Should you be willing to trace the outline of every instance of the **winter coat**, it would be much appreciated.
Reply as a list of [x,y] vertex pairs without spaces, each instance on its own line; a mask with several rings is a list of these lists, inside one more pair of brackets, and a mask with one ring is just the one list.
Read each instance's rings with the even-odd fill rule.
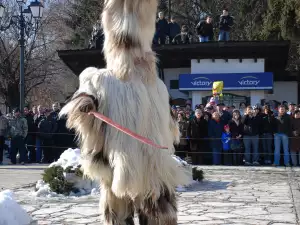
[[[199,119],[201,120],[197,120],[196,118],[193,118],[190,122],[188,126],[188,130],[187,131],[188,137],[192,138],[191,140],[191,144],[192,143],[199,141],[203,141],[200,139],[207,138],[208,134],[208,123],[203,117]],[[199,140],[193,140],[193,138],[196,138]]]
[[229,122],[232,118],[231,114],[227,111],[223,110],[220,112],[221,117],[220,118],[223,124],[225,125],[229,123]]
[[9,122],[7,118],[3,115],[1,115],[0,118],[0,136],[6,136],[8,131],[9,126]]
[[58,119],[59,114],[59,110],[57,111],[53,111],[50,113],[50,117],[54,120],[57,121]]
[[43,119],[44,115],[42,113],[41,115],[35,114],[33,118],[34,122],[34,123],[36,127],[37,128],[40,121]]
[[188,33],[181,33],[177,35],[176,35],[172,41],[173,44],[190,44],[191,42],[190,40],[192,36]]
[[211,140],[210,141],[211,148],[215,148],[222,149],[222,143],[221,139],[223,131],[224,125],[224,124],[221,120],[217,122],[217,121],[213,119],[209,121],[208,135]]
[[39,137],[43,139],[50,139],[54,136],[54,132],[55,132],[57,128],[56,123],[51,117],[52,116],[47,116],[49,117],[43,117],[40,121],[38,125],[38,127]]
[[251,117],[249,115],[245,115],[242,120],[244,125],[244,130],[243,132],[245,136],[253,136],[260,135],[261,133],[261,127],[262,125],[261,120],[261,116],[257,116]]
[[234,120],[230,120],[228,124],[230,128],[230,133],[231,131],[232,138],[235,138],[239,136],[240,135],[244,136],[243,135],[244,128],[244,124],[243,124],[241,119],[238,125],[237,124]]
[[156,22],[156,34],[159,35],[169,35],[169,25],[166,19],[158,19]]
[[24,138],[26,138],[28,132],[28,128],[27,121],[24,117],[18,116],[20,117],[15,117],[11,119],[9,126],[9,134],[12,138],[20,136]]
[[229,151],[231,148],[231,133],[229,133],[223,132],[222,136],[221,140],[222,138],[223,150],[225,151]]
[[292,137],[294,137],[290,139],[290,150],[294,152],[300,152],[300,119],[295,119],[295,118],[291,120],[291,123]]
[[77,146],[75,142],[75,133],[73,130],[69,130],[66,126],[66,118],[62,117],[56,121],[57,126],[56,133],[54,137],[54,139],[56,146],[65,147],[75,147]]
[[289,136],[290,136],[292,131],[291,122],[291,117],[287,114],[282,115],[284,116],[277,116],[276,119],[276,124],[275,133],[285,134]]
[[229,16],[231,15],[225,16],[221,15],[220,18],[219,25],[219,29],[223,31],[230,31],[232,26],[233,26],[233,17]]
[[186,145],[188,144],[186,139],[187,135],[187,131],[189,124],[189,122],[185,121],[179,121],[178,124],[179,124],[180,136],[181,140],[180,138],[180,145]]
[[275,117],[271,114],[272,115],[266,115],[262,116],[262,133],[265,134],[274,134],[276,129],[276,121]]
[[176,23],[172,23],[172,22],[168,24],[169,26],[169,35],[172,40],[176,35],[177,35],[181,33],[181,30],[179,24],[175,22]]
[[36,134],[37,126],[35,124],[34,120],[34,116],[30,113],[26,115],[25,118],[27,120],[28,130],[28,135],[35,136]]
[[196,27],[196,31],[197,35],[205,37],[209,37],[209,40],[213,40],[214,33],[213,29],[213,25],[212,23],[208,24],[206,21],[202,21],[198,23]]

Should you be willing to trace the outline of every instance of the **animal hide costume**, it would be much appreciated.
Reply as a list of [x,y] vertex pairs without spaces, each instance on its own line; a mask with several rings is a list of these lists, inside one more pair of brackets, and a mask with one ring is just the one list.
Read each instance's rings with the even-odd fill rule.
[[[175,187],[189,183],[189,178],[172,157],[174,150],[173,144],[179,142],[179,131],[176,123],[170,114],[169,95],[165,84],[158,78],[156,68],[156,58],[151,48],[152,39],[154,35],[157,0],[105,0],[102,21],[105,38],[104,47],[104,52],[107,64],[107,69],[88,68],[83,71],[79,77],[80,85],[72,99],[62,110],[60,114],[68,117],[67,126],[76,130],[80,143],[83,160],[82,167],[85,175],[101,182],[101,189],[100,209],[104,217],[104,225],[133,225],[134,212],[138,213],[139,220],[141,225],[177,225],[177,213]],[[86,113],[96,111],[140,135],[148,138],[159,145],[168,146],[167,150],[159,149],[142,143]]]

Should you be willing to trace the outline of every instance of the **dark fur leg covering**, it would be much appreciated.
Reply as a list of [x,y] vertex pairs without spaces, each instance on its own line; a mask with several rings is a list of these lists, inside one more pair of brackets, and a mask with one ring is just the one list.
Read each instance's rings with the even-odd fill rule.
[[[150,199],[146,200],[143,205],[142,208],[142,213],[139,214],[140,224],[141,225],[177,225],[177,208],[175,192],[171,193],[168,191],[164,191],[156,202],[154,202]],[[143,223],[140,222],[145,222]]]
[[134,213],[132,213],[125,221],[126,225],[135,225],[134,220]]
[[134,209],[133,205],[131,201],[127,199],[120,199],[115,196],[111,191],[110,189],[106,188],[102,184],[101,191],[101,210],[103,213],[103,225],[134,225],[134,221],[133,219],[134,213]]
[[146,216],[142,210],[140,210],[138,211],[139,225],[150,225],[148,223],[148,219],[147,214]]

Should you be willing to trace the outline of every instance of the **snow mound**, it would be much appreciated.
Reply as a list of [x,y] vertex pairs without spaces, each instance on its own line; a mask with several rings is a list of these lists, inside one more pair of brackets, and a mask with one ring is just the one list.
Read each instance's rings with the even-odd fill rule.
[[[65,172],[64,176],[67,181],[73,183],[78,192],[76,193],[71,192],[68,196],[79,196],[91,194],[91,195],[95,195],[99,193],[99,184],[96,182],[88,179],[84,179],[80,177],[75,175],[75,173],[71,173]],[[49,165],[49,167],[61,166],[64,170],[71,167],[73,169],[80,167],[81,161],[80,149],[75,149],[69,148],[63,152],[58,160]],[[54,193],[56,192],[51,191],[49,184],[45,183],[43,180],[39,180],[36,185],[36,189],[37,191],[33,194],[37,197],[62,197],[65,195]]]
[[26,225],[30,224],[31,220],[31,218],[27,213],[15,200],[13,194],[13,192],[9,190],[4,190],[6,191],[0,192],[0,225]]
[[60,166],[64,168],[65,169],[70,166],[74,168],[80,165],[81,159],[80,153],[80,149],[75,149],[69,148],[63,152],[58,160],[59,161],[53,162],[53,163],[49,165],[49,167]]

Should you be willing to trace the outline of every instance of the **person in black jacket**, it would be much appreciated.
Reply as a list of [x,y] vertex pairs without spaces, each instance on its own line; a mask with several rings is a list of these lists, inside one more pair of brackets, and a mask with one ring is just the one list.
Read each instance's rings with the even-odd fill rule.
[[232,120],[230,120],[228,124],[229,126],[232,137],[231,148],[233,155],[233,165],[241,165],[242,163],[243,158],[242,153],[242,141],[244,126],[242,122],[242,118],[239,110],[234,110],[232,114]]
[[[246,114],[243,119],[244,129],[243,134],[244,132],[244,138],[243,140],[245,148],[245,165],[248,166],[252,165],[256,166],[260,165],[259,162],[259,135],[261,134],[261,130],[260,130],[262,125],[261,120],[261,116],[256,114],[252,107],[250,106],[249,105],[246,109]],[[251,159],[251,149],[252,151],[252,162]]]
[[159,17],[156,22],[156,30],[154,38],[154,44],[159,44],[164,45],[166,41],[166,37],[169,36],[169,25],[167,20],[165,19],[164,14],[163,12],[159,12]]
[[171,21],[169,24],[169,37],[171,41],[179,34],[180,34],[181,30],[181,29],[179,25],[176,21],[176,19],[177,18],[173,17],[172,16]]
[[41,148],[42,143],[41,138],[38,132],[39,132],[38,126],[41,120],[45,118],[44,113],[45,109],[40,105],[37,107],[37,111],[34,115],[33,120],[34,118],[34,122],[36,129],[36,138],[35,142],[36,148],[36,162],[39,163],[42,161],[42,146]]
[[206,20],[205,21],[201,21],[197,24],[196,28],[196,32],[199,37],[199,41],[201,42],[205,42],[212,41],[213,39],[214,33],[213,29],[212,18],[211,16],[207,16]]
[[228,10],[229,9],[223,9],[223,12],[221,16],[220,15],[219,27],[220,31],[219,36],[219,41],[229,41],[229,35],[231,28],[233,25],[233,18],[229,15]]
[[34,122],[34,116],[32,112],[31,113],[27,107],[25,107],[24,110],[24,117],[26,118],[28,127],[28,132],[27,136],[25,140],[26,146],[27,144],[28,158],[29,159],[28,163],[35,163],[36,161],[35,141],[36,139],[36,126]]
[[221,155],[223,146],[222,143],[221,139],[224,127],[224,124],[220,117],[220,115],[217,111],[212,114],[212,118],[209,122],[208,134],[210,139],[210,145],[212,150],[213,164],[214,165],[220,165],[222,160]]
[[41,140],[42,144],[42,150],[43,154],[42,163],[51,163],[54,161],[53,144],[53,140],[54,132],[55,132],[57,128],[56,121],[54,120],[53,119],[50,114],[51,110],[47,109],[45,111],[45,117],[42,118],[38,125],[39,136]]
[[190,140],[190,148],[192,152],[192,162],[194,165],[203,164],[204,162],[205,155],[202,152],[208,151],[205,148],[205,139],[208,135],[208,122],[203,118],[203,114],[201,110],[197,109],[195,112],[195,116],[190,122],[188,126],[187,132],[188,138],[192,138]]
[[262,117],[262,139],[264,158],[264,163],[267,165],[271,165],[272,163],[271,158],[272,160],[272,151],[273,137],[276,127],[276,121],[274,115],[274,114],[266,105],[264,108],[264,113]]
[[55,137],[55,142],[54,159],[57,160],[58,160],[61,154],[68,148],[77,148],[77,146],[75,138],[75,131],[73,130],[69,130],[66,126],[66,121],[67,121],[65,116],[62,116],[61,118],[60,116],[56,122],[57,126]]
[[217,113],[218,111],[221,117],[220,118],[223,124],[225,125],[229,124],[228,123],[232,118],[232,117],[228,111],[224,110],[225,106],[225,104],[223,103],[219,103],[217,106]]
[[280,162],[280,156],[281,144],[283,145],[284,155],[284,162],[285,166],[290,166],[289,144],[289,136],[290,138],[292,132],[292,128],[291,117],[286,112],[286,108],[284,105],[280,105],[278,109],[278,117],[276,117],[276,130],[274,136],[274,143],[275,147],[274,158],[274,166],[279,166]]

